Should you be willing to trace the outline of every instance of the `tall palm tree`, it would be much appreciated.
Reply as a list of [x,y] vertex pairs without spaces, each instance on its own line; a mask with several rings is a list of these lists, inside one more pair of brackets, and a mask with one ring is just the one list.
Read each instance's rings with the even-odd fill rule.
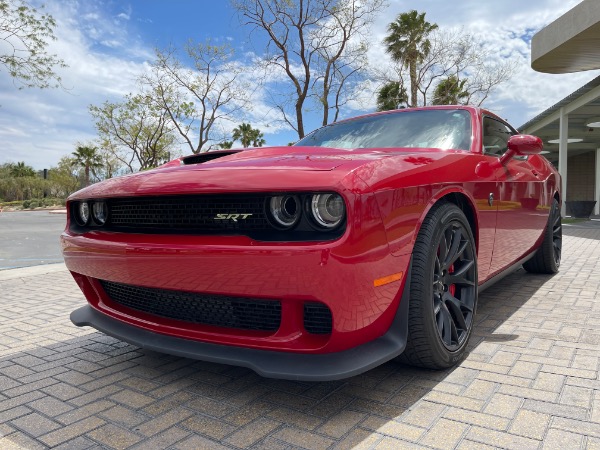
[[93,146],[78,145],[76,151],[71,153],[74,159],[72,165],[75,167],[83,168],[85,175],[85,186],[89,186],[90,182],[90,170],[93,170],[103,168],[102,158],[98,152],[98,148]]
[[248,147],[252,146],[256,147],[260,147],[265,144],[266,141],[263,138],[263,133],[260,132],[260,130],[252,128],[251,124],[246,123],[242,123],[237,127],[233,130],[232,139],[240,141],[243,147]]
[[27,165],[23,162],[19,162],[10,166],[10,175],[15,178],[24,177],[31,177],[35,176],[35,172],[33,168]]
[[419,14],[415,9],[409,12],[399,14],[395,21],[388,25],[388,35],[384,38],[384,43],[387,47],[386,52],[390,54],[393,60],[401,64],[409,70],[411,87],[411,107],[417,106],[417,95],[418,89],[417,70],[417,66],[429,53],[431,48],[431,44],[427,36],[434,30],[439,27],[435,24],[431,24],[425,20],[425,13]]
[[377,111],[384,111],[397,109],[408,103],[408,99],[406,89],[397,82],[391,82],[387,83],[379,89],[377,97]]
[[452,75],[439,82],[435,89],[433,100],[433,105],[449,105],[460,104],[469,98],[469,92],[464,89],[467,81],[466,79],[460,80],[456,75]]

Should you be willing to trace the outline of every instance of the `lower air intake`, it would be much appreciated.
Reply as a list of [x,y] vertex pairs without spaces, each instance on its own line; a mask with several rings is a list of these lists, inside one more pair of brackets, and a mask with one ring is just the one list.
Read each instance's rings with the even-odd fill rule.
[[274,300],[255,299],[214,295],[134,286],[107,281],[99,280],[108,297],[115,303],[131,309],[160,317],[198,324],[247,330],[266,331],[275,331],[279,328],[281,319],[281,302]]
[[325,304],[317,302],[308,302],[304,304],[304,327],[306,331],[312,334],[331,334],[332,330],[332,316],[331,311]]

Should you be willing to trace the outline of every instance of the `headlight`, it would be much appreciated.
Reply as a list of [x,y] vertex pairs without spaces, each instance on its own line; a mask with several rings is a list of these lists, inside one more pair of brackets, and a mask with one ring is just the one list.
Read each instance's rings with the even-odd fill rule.
[[103,201],[97,201],[93,203],[92,210],[94,219],[98,225],[104,225],[107,219],[108,215],[108,209],[106,203]]
[[280,196],[275,196],[270,199],[269,204],[269,211],[276,227],[289,228],[295,225],[299,220],[301,213],[301,209],[300,202],[297,196],[291,195],[284,195]]
[[345,216],[345,205],[341,196],[334,193],[327,193],[323,194],[317,194],[313,195],[310,203],[310,207],[313,219],[319,226],[330,229],[339,225],[343,220]]
[[80,225],[85,225],[89,222],[90,214],[89,206],[87,202],[83,201],[84,202],[80,202],[77,209],[78,213],[78,221]]

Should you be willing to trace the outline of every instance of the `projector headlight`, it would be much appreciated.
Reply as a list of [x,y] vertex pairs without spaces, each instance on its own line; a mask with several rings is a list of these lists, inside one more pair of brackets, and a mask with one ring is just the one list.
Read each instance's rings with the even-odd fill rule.
[[317,194],[313,195],[310,201],[310,209],[312,218],[317,225],[324,228],[331,229],[337,227],[343,220],[345,216],[345,205],[341,195],[334,193],[325,193],[323,194]]
[[93,204],[92,209],[94,221],[99,225],[105,225],[108,215],[108,208],[105,201],[95,201]]

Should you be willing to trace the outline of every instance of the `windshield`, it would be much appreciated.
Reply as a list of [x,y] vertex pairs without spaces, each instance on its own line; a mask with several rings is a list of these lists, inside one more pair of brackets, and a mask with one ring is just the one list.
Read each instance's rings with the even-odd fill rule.
[[392,148],[397,147],[430,148],[470,150],[471,140],[471,124],[469,111],[461,110],[418,110],[376,115],[337,123],[318,129],[295,144],[295,146],[307,146],[328,147],[348,149],[363,148]]

